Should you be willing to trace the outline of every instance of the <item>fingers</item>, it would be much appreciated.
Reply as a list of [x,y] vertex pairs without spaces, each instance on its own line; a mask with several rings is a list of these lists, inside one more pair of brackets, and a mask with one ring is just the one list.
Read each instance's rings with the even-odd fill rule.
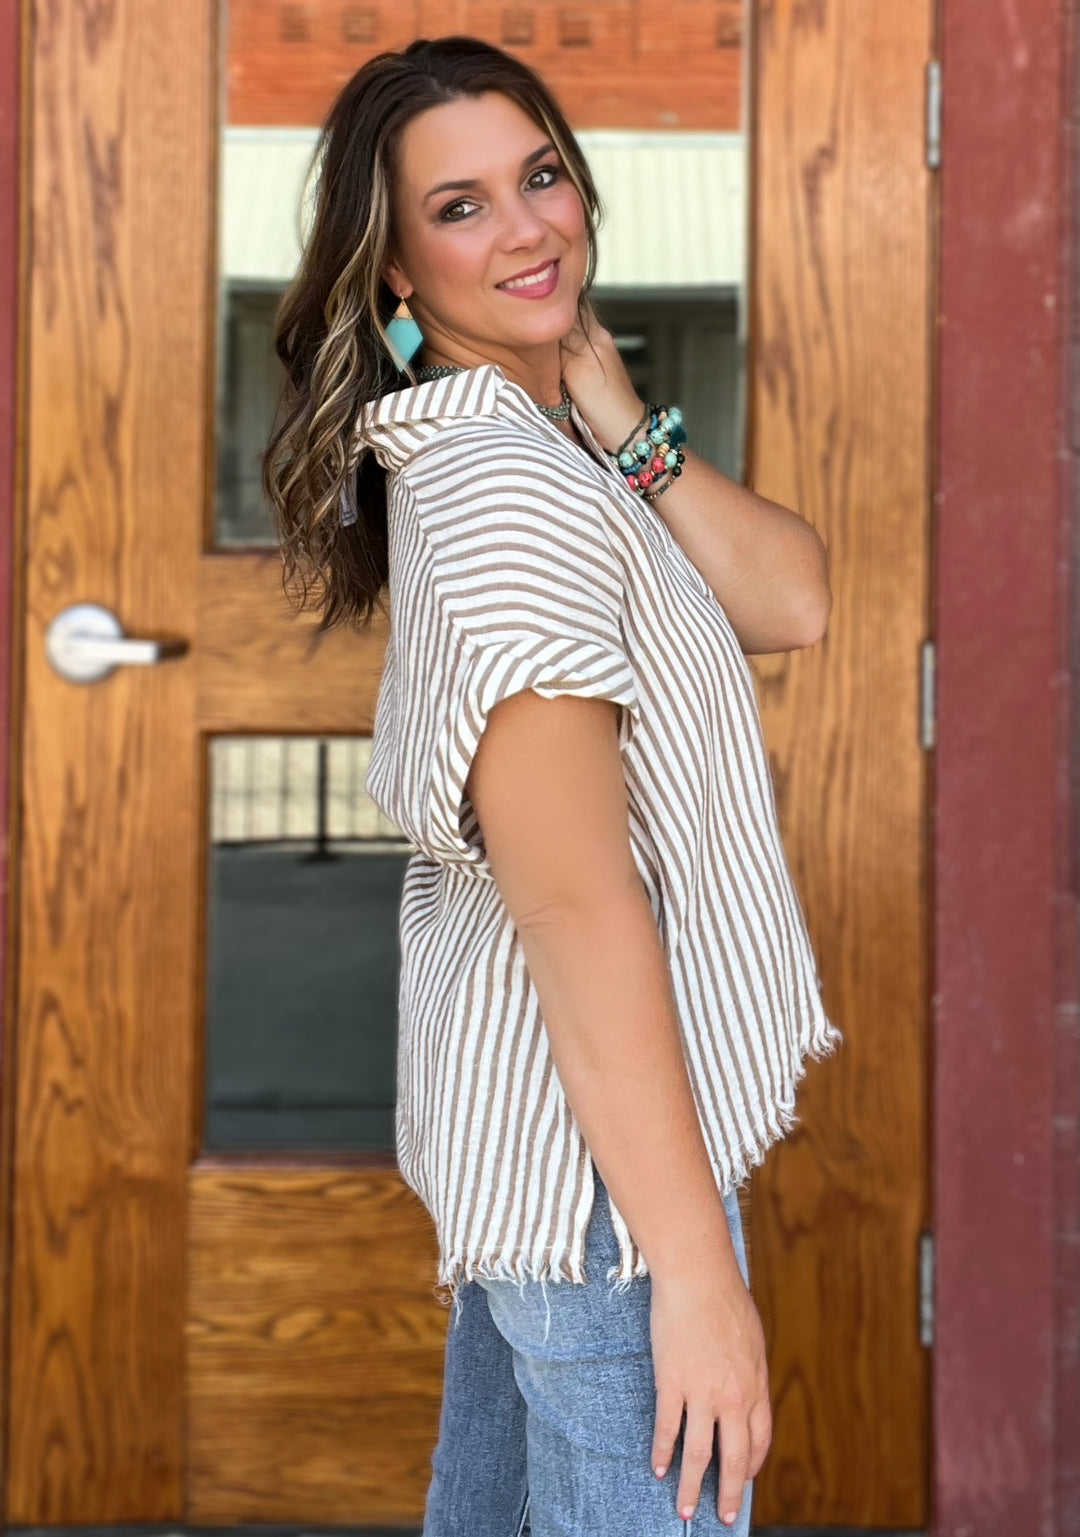
[[[720,1414],[718,1517],[728,1525],[734,1523],[742,1502],[746,1483],[754,1479],[766,1456],[771,1441],[771,1413],[767,1398],[755,1404],[748,1417],[743,1409]],[[683,1440],[679,1486],[675,1502],[681,1518],[691,1519],[699,1501],[703,1477],[715,1450],[716,1413],[704,1407],[689,1408]],[[663,1477],[671,1462],[682,1419],[685,1398],[670,1390],[659,1393],[651,1459],[655,1476]]]
[[684,1400],[682,1394],[660,1388],[657,1393],[657,1403],[651,1461],[654,1472],[661,1479],[667,1471],[672,1459],[674,1448],[681,1426]]
[[760,1470],[771,1444],[772,1428],[771,1410],[768,1398],[764,1398],[755,1405],[749,1416],[750,1446],[750,1455],[747,1478],[755,1478]]
[[714,1448],[715,1416],[706,1408],[696,1404],[688,1407],[686,1427],[684,1432],[681,1462],[681,1473],[676,1501],[678,1513],[685,1519],[691,1518],[698,1503],[703,1474],[712,1457]]
[[734,1522],[743,1498],[744,1486],[749,1477],[751,1439],[746,1414],[722,1417],[720,1424],[720,1481],[717,1508],[720,1519],[730,1524]]
[[564,351],[577,358],[595,350],[596,343],[606,333],[591,302],[586,298],[583,302],[582,312],[566,335],[561,338],[560,345]]

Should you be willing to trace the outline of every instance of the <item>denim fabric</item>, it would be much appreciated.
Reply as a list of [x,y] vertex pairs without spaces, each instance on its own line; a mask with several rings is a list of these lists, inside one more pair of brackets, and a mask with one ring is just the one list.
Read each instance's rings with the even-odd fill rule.
[[[448,1327],[442,1407],[422,1537],[717,1537],[748,1537],[752,1486],[747,1483],[736,1523],[727,1527],[716,1513],[718,1466],[715,1453],[705,1473],[695,1515],[685,1522],[676,1511],[682,1435],[666,1476],[658,1481],[649,1466],[655,1415],[655,1385],[650,1338],[650,1277],[638,1277],[626,1284],[606,1281],[607,1270],[619,1259],[606,1190],[594,1166],[596,1194],[586,1239],[586,1283],[476,1279],[463,1285]],[[725,1208],[742,1274],[747,1277],[746,1253],[736,1194],[729,1194]]]

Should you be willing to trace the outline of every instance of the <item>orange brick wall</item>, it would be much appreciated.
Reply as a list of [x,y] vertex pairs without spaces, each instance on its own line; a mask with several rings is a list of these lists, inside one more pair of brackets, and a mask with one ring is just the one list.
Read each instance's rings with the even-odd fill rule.
[[468,33],[509,49],[539,71],[554,89],[573,127],[735,129],[741,126],[743,0],[665,0],[661,6],[640,0],[601,0],[577,5],[538,0],[502,5],[475,0],[413,0],[409,3],[356,4],[351,0],[228,0],[228,117],[234,125],[317,125],[340,87],[368,57],[422,36]]

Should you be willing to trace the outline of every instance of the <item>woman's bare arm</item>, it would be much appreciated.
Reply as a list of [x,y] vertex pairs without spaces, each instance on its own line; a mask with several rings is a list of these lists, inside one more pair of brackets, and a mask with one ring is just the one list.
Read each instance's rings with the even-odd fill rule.
[[[612,702],[567,696],[547,700],[524,690],[494,707],[467,782],[498,889],[515,923],[542,1012],[558,1077],[602,1177],[639,1245],[667,1311],[682,1322],[663,1327],[662,1371],[659,1360],[656,1459],[666,1467],[686,1403],[688,1424],[679,1500],[696,1502],[701,1474],[710,1458],[715,1418],[728,1417],[721,1494],[723,1513],[738,1508],[744,1478],[752,1477],[767,1448],[768,1407],[760,1326],[741,1279],[721,1198],[710,1167],[683,1053],[668,965],[652,910],[631,851],[626,791]],[[734,1404],[723,1396],[735,1379]]]
[[832,605],[827,548],[812,525],[798,514],[750,490],[688,450],[682,476],[651,505],[703,577],[726,612],[745,654],[781,652],[817,643],[826,631]]
[[[688,448],[682,475],[650,504],[721,603],[745,654],[774,653],[812,645],[824,636],[832,606],[827,548],[812,525],[800,515],[734,481]],[[640,421],[645,410],[609,331],[589,312],[587,334],[578,327],[563,341],[563,376],[571,395],[597,438],[610,453],[617,450]]]
[[693,1245],[714,1264],[718,1252],[734,1267],[734,1252],[694,1105],[658,928],[631,852],[625,787],[611,702],[565,696],[551,701],[525,690],[495,706],[467,781],[499,892],[514,920],[545,1022],[557,1073],[603,1178],[641,1247],[651,1272],[693,1259]]

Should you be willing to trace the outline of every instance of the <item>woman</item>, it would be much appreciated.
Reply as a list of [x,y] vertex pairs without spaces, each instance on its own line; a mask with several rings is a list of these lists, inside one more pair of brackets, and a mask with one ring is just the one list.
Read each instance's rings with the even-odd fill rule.
[[[391,628],[366,786],[417,849],[407,868],[401,905],[397,1149],[402,1176],[432,1212],[440,1245],[438,1285],[456,1304],[447,1339],[442,1415],[424,1524],[426,1537],[599,1537],[748,1529],[750,1489],[772,1434],[762,1325],[749,1294],[736,1188],[794,1119],[794,1092],[807,1058],[836,1045],[780,836],[746,652],[774,652],[817,642],[831,607],[824,548],[805,521],[728,480],[692,453],[675,407],[643,403],[586,299],[595,263],[596,194],[581,152],[548,90],[521,62],[470,38],[445,38],[374,58],[346,85],[324,125],[312,236],[279,318],[278,349],[287,371],[286,409],[267,456],[267,486],[278,513],[288,581],[320,607],[324,625],[368,619],[389,585]],[[425,338],[417,365],[399,372],[386,327],[404,299]]]

